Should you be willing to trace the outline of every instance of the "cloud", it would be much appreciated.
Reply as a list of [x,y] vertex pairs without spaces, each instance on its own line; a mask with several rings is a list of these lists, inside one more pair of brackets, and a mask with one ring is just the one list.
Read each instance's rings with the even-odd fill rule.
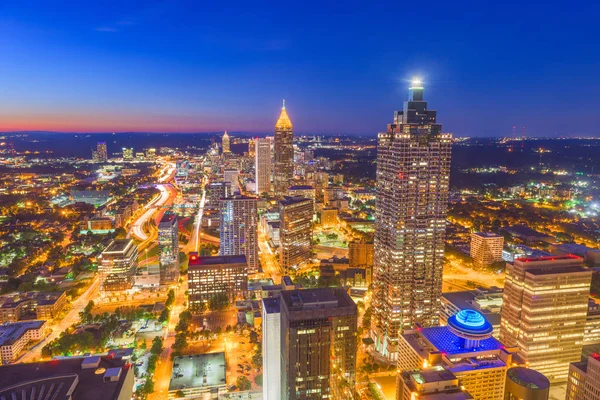
[[116,28],[112,27],[98,27],[94,29],[99,32],[107,32],[112,33],[120,31]]

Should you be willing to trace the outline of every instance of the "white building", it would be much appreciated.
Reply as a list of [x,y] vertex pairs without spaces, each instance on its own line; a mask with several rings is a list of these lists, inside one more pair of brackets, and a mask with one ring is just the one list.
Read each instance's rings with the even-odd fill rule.
[[281,347],[280,328],[281,324],[280,309],[280,299],[277,297],[273,298],[262,298],[262,345],[263,367],[263,400],[279,400],[281,395]]

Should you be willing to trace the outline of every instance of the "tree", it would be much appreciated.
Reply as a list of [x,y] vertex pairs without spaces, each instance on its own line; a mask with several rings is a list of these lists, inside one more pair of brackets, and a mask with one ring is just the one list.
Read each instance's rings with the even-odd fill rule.
[[229,305],[229,299],[227,295],[223,293],[221,293],[212,297],[209,301],[209,309],[212,311],[218,311],[226,309]]
[[181,390],[179,390],[175,393],[175,397],[178,398],[183,398],[185,397],[185,393]]
[[151,353],[156,355],[160,354],[163,350],[163,340],[160,336],[156,336],[153,340],[152,342]]
[[165,309],[163,309],[159,317],[159,322],[167,322],[169,318],[169,311],[166,307]]
[[167,299],[164,306],[169,307],[174,303],[175,295],[174,290],[172,289],[170,289],[167,296]]
[[372,307],[370,306],[366,308],[362,319],[362,326],[365,330],[370,329],[372,313]]
[[187,333],[181,332],[176,335],[175,341],[172,347],[173,351],[173,356],[181,355],[183,351],[187,350],[188,344],[186,334]]
[[261,386],[263,385],[263,375],[262,373],[257,375],[256,376],[254,380],[254,381],[256,385]]
[[248,378],[242,375],[237,378],[236,384],[241,391],[243,391],[250,390],[252,385]]

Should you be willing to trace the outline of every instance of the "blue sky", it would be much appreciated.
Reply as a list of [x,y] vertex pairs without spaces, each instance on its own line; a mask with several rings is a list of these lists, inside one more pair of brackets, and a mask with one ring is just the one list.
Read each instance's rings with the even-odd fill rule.
[[368,2],[338,1],[270,2],[136,1],[4,1],[0,2],[0,130],[37,129],[71,131],[152,131],[195,132],[223,130],[257,132],[271,132],[284,97],[297,133],[373,134],[384,129],[405,99],[410,78],[417,75],[424,80],[430,108],[438,110],[438,118],[445,130],[460,136],[498,136],[510,134],[513,125],[526,126],[527,135],[600,135],[600,59],[597,24],[600,6],[582,3],[572,6],[556,2]]

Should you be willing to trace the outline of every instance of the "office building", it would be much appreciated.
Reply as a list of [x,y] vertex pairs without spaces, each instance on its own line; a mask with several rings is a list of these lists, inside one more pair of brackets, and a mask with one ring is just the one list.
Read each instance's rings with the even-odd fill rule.
[[177,282],[179,269],[179,261],[178,220],[177,215],[172,212],[165,212],[159,223],[158,228],[159,261],[160,271],[160,283],[164,285]]
[[107,146],[106,142],[97,142],[96,151],[92,154],[96,157],[93,161],[101,163],[107,162],[108,159]]
[[239,175],[240,173],[238,169],[225,169],[223,172],[224,182],[229,183],[234,192],[239,191]]
[[230,143],[230,136],[229,136],[227,131],[225,131],[222,137],[222,151],[225,155],[225,153],[229,153],[231,152]]
[[493,329],[492,335],[496,338],[499,338],[501,313],[503,302],[503,289],[496,287],[480,288],[468,291],[452,292],[443,293],[441,299],[441,304],[440,321],[441,325],[447,325],[448,319],[463,310],[468,309],[472,309],[477,311],[483,315],[488,322],[492,325]]
[[473,398],[466,390],[462,389],[458,378],[451,372],[440,366],[411,371],[404,371],[399,374],[397,389],[397,400],[414,400],[418,399],[429,400],[467,400]]
[[311,250],[313,207],[313,200],[303,197],[289,197],[285,196],[279,203],[280,225],[280,240],[279,255],[281,267],[288,269],[299,265],[307,261],[311,258]]
[[338,210],[339,209],[326,207],[321,210],[321,224],[324,228],[335,227],[338,223]]
[[[9,364],[17,360],[19,356],[28,343],[41,340],[45,337],[49,330],[48,324],[43,320],[8,323],[0,325],[0,364]],[[0,387],[0,394],[2,390]]]
[[27,292],[17,294],[5,295],[0,297],[0,323],[11,322],[28,319],[51,320],[59,314],[67,303],[66,296],[66,292]]
[[258,138],[254,140],[255,146],[254,156],[255,158],[255,173],[256,193],[259,195],[263,193],[271,193],[271,142],[269,138]]
[[472,232],[471,237],[470,254],[476,264],[480,266],[490,265],[495,262],[502,261],[502,255],[504,240],[503,236],[490,232]]
[[346,400],[352,398],[355,390],[356,372],[357,328],[357,306],[343,288],[319,288],[314,289],[282,291],[280,296],[281,328],[281,400],[306,400],[319,399]]
[[[492,336],[492,326],[480,313],[474,310],[463,310],[448,320],[448,326],[429,327],[406,330],[400,335],[398,347],[398,372],[409,372],[423,368],[440,366],[454,374],[465,388],[476,400],[497,400],[503,397],[507,370],[515,363],[520,363],[514,356],[518,349],[505,346]],[[403,392],[398,391],[398,397]],[[398,379],[402,379],[400,374]]]
[[287,195],[291,197],[295,197],[299,196],[309,198],[315,202],[315,190],[313,186],[307,185],[294,185],[289,187],[287,191]]
[[544,375],[532,369],[521,367],[514,367],[507,370],[507,375],[504,398],[506,400],[548,400],[550,389],[550,382]]
[[281,395],[281,325],[280,302],[279,296],[275,297],[266,297],[262,299],[262,355],[263,361],[262,365],[263,369],[263,400],[279,400]]
[[500,333],[500,341],[511,346],[518,346],[520,356],[527,362],[529,367],[543,374],[553,383],[566,381],[568,376],[569,363],[579,361],[582,353],[583,338],[586,322],[592,272],[582,266],[583,260],[576,256],[556,256],[550,257],[516,259],[513,264],[507,264],[504,292]]
[[586,360],[570,364],[568,381],[567,386],[567,392],[565,400],[600,400],[600,354],[595,353],[589,356]]
[[199,304],[204,302],[206,306],[212,298],[218,295],[226,295],[232,304],[237,298],[242,297],[247,292],[248,276],[248,267],[245,255],[211,256],[200,256],[196,253],[190,253],[188,267],[188,295],[189,309],[194,311],[206,309]]
[[63,358],[45,362],[23,363],[0,367],[0,399],[58,399],[81,400],[128,400],[133,397],[134,375],[134,368],[128,359],[113,355],[104,356],[76,357]]
[[377,195],[375,225],[374,262],[373,280],[374,286],[371,334],[377,351],[389,360],[395,360],[398,335],[405,329],[409,329],[418,324],[424,327],[438,325],[442,278],[452,139],[451,135],[442,133],[442,126],[436,122],[436,112],[427,108],[427,102],[423,101],[423,88],[419,82],[413,82],[408,101],[404,103],[403,111],[395,111],[393,123],[388,125],[387,132],[378,134],[377,167]]
[[357,240],[349,242],[349,264],[350,268],[370,267],[373,266],[374,244],[366,241],[367,240]]
[[259,268],[257,232],[258,225],[257,202],[256,198],[240,195],[237,195],[219,199],[220,209],[220,255],[244,255],[248,263],[248,273],[252,274],[257,273]]
[[98,267],[98,273],[100,278],[101,292],[122,291],[132,288],[134,281],[134,277],[138,263],[138,250],[137,246],[132,239],[114,239],[101,254]]
[[292,123],[287,113],[284,100],[280,115],[275,125],[274,146],[274,175],[273,180],[275,195],[278,199],[287,194],[288,187],[292,185],[293,178],[294,164],[293,131]]
[[133,161],[134,155],[134,149],[132,148],[122,148],[122,157],[123,161]]

